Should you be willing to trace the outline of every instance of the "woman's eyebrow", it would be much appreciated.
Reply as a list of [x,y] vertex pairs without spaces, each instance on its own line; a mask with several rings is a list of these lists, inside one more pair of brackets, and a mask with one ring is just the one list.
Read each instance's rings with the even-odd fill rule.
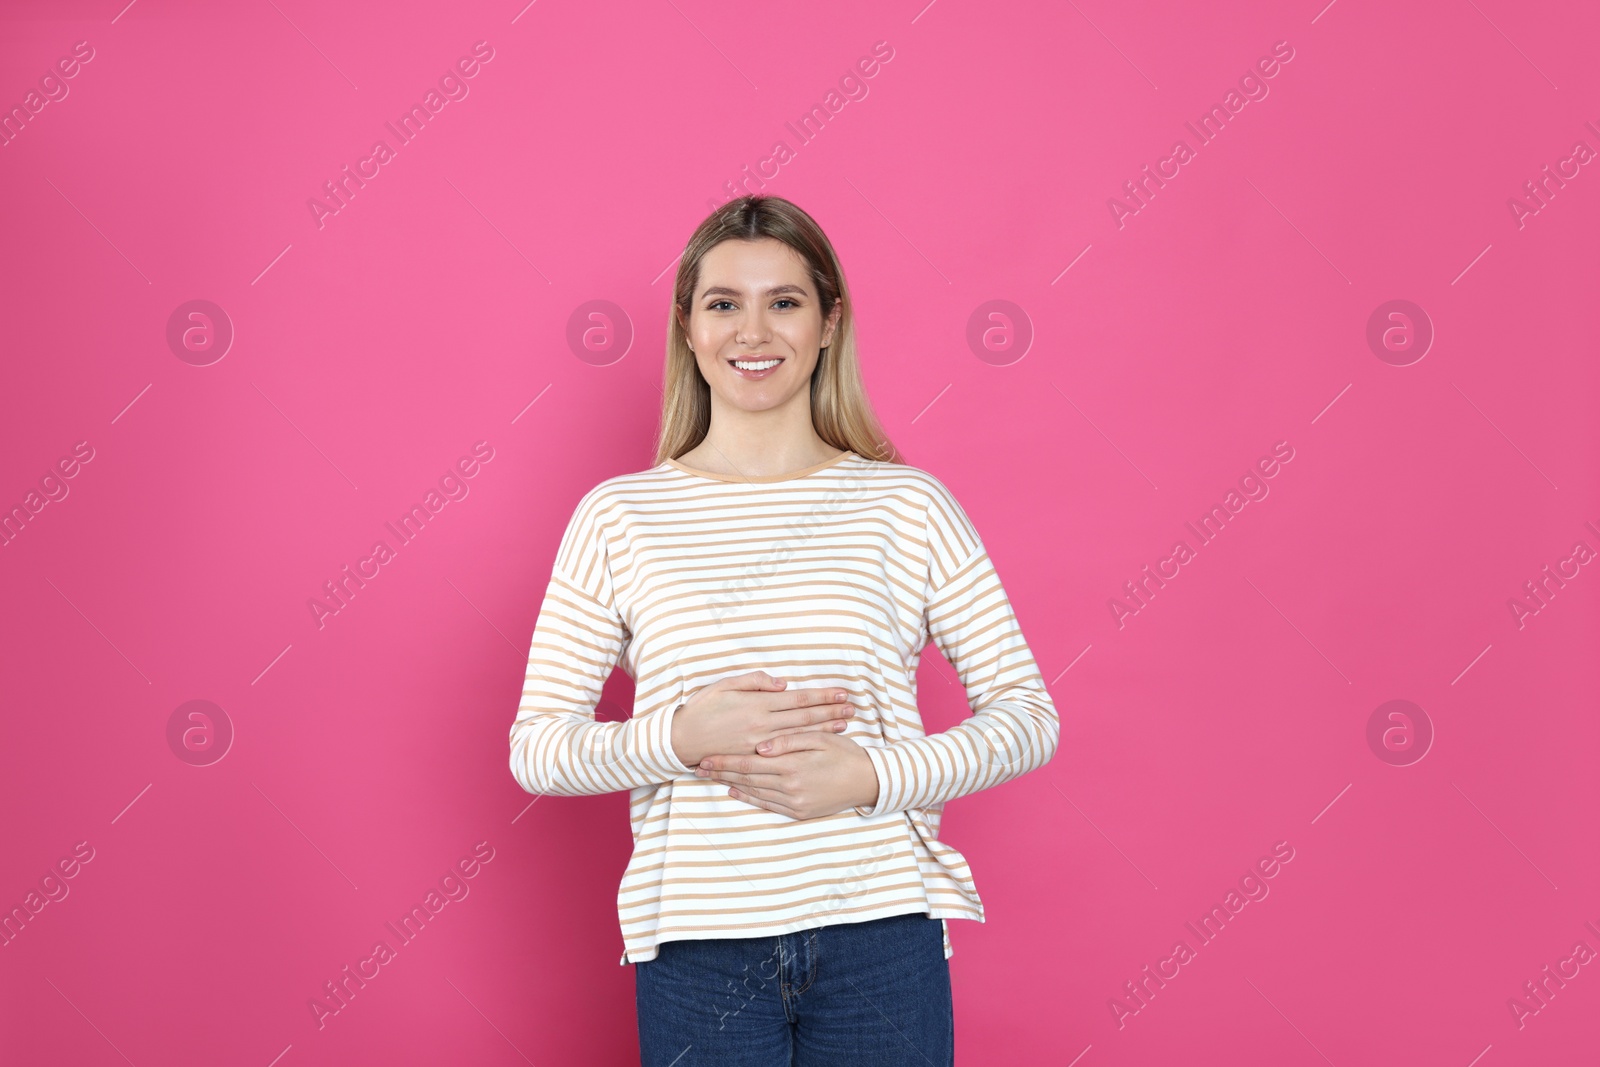
[[[791,284],[787,284],[772,287],[766,290],[764,295],[771,296],[786,293],[797,293],[805,296],[808,292],[804,287]],[[720,295],[740,296],[744,294],[739,290],[723,286],[714,286],[707,289],[702,293],[702,297],[713,295]]]

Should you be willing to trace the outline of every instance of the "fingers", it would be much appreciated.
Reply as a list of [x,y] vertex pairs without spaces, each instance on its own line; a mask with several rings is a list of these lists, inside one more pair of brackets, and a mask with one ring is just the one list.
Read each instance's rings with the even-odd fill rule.
[[846,690],[826,689],[813,689],[781,694],[779,699],[792,702],[790,706],[774,711],[771,718],[772,729],[781,730],[792,727],[813,725],[833,720],[847,719],[855,714],[855,707],[849,700],[849,694]]
[[815,723],[784,728],[771,731],[770,736],[777,736],[803,732],[817,732],[821,731],[839,733],[845,731],[849,724],[846,717],[839,717]]
[[[796,819],[800,819],[800,812],[790,804],[792,799],[780,786],[782,780],[773,774],[748,774],[725,770],[706,770],[703,765],[696,769],[697,776],[728,786],[728,796]],[[709,757],[709,759],[726,759],[729,757]]]
[[769,758],[804,750],[827,749],[832,742],[825,742],[820,739],[820,735],[831,731],[816,729],[802,729],[776,735],[760,742],[756,746],[757,758]]
[[785,802],[781,794],[770,794],[763,796],[738,788],[730,788],[729,797],[788,817],[797,821],[801,819],[800,812]]
[[[775,737],[786,737],[790,734],[841,734],[850,728],[850,721],[839,718],[830,718],[830,720],[824,721],[806,726],[791,726],[785,729],[775,729],[762,741],[770,741]],[[775,754],[762,749],[762,755],[773,755]]]
[[748,784],[763,781],[769,784],[783,773],[780,768],[770,766],[764,761],[756,762],[757,757],[740,755],[707,756],[695,768],[696,777],[714,778],[720,781]]
[[712,684],[729,689],[745,691],[781,691],[787,684],[786,680],[776,678],[764,671],[754,671],[743,674],[731,676]]

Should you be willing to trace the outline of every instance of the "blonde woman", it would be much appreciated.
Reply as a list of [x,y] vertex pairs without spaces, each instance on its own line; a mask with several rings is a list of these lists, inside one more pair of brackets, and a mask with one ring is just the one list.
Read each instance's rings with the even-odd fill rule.
[[[642,1065],[940,1065],[954,1062],[948,918],[984,919],[967,861],[937,836],[944,803],[1041,767],[1058,747],[1059,716],[977,531],[951,493],[933,475],[905,463],[881,431],[860,380],[845,276],[829,240],[811,217],[786,199],[745,196],[720,207],[697,228],[679,263],[668,330],[663,409],[654,468],[606,479],[579,500],[558,549],[532,641],[522,700],[510,735],[511,771],[528,792],[576,796],[628,789],[634,850],[617,894],[624,964],[634,964]],[[974,713],[952,729],[927,736],[917,711],[915,671],[930,638],[954,668]],[[608,676],[619,663],[637,683],[631,719],[597,723],[594,710]]]

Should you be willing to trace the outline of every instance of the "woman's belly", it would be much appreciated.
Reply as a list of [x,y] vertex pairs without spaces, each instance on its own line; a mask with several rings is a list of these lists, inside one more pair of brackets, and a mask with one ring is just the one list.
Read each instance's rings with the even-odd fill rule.
[[635,846],[619,890],[618,902],[626,930],[630,911],[668,927],[675,925],[732,928],[827,923],[833,919],[904,903],[906,911],[926,902],[918,860],[918,840],[903,812],[865,818],[851,809],[829,816],[800,821],[729,796],[727,784],[704,779],[683,778],[635,792],[630,810]]

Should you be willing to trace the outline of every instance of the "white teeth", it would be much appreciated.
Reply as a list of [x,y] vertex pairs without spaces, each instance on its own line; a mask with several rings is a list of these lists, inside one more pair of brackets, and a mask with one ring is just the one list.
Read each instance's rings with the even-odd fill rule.
[[776,359],[755,362],[743,361],[737,360],[733,361],[735,366],[741,369],[757,371],[775,367],[782,360]]

